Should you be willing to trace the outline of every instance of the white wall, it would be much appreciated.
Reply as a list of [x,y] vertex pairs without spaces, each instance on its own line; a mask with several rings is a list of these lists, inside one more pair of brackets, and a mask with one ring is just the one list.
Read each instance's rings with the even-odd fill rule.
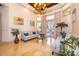
[[71,13],[70,15],[64,16],[62,19],[62,21],[66,23],[67,25],[68,23],[68,27],[65,27],[64,29],[67,34],[67,35],[72,34],[72,20]]
[[0,7],[0,11],[2,15],[1,21],[2,25],[2,41],[8,40],[9,38],[9,36],[7,36],[9,31],[8,30],[8,22],[9,24],[8,19],[9,21],[8,16],[9,15],[8,12],[9,11],[8,7]]
[[[37,30],[36,25],[36,15],[32,13],[28,10],[17,4],[8,4],[7,7],[8,5],[8,10],[5,10],[8,12],[6,13],[7,15],[2,17],[5,17],[3,18],[8,17],[7,20],[5,18],[5,22],[3,19],[3,23],[5,23],[3,27],[8,31],[2,35],[6,35],[3,37],[5,38],[1,40],[4,42],[10,42],[14,40],[14,38],[11,33],[11,28],[17,28],[21,31],[36,31]],[[17,16],[25,18],[24,19],[24,25],[15,25],[13,19],[14,21],[14,16]],[[35,21],[35,26],[33,27],[30,26],[30,21],[32,21],[30,20]],[[7,39],[6,40],[6,38],[7,38]]]
[[71,12],[75,7],[76,9],[76,18],[74,23],[72,23],[73,19],[72,21],[72,15],[69,15],[63,18],[63,22],[64,21],[69,25],[68,28],[68,32],[76,36],[79,36],[79,3],[72,3],[71,6],[72,4],[71,8],[72,8]]
[[0,11],[0,43],[2,39],[2,23],[1,25],[2,22],[1,17],[2,19],[1,15],[2,17],[2,13]]
[[76,8],[76,16],[77,16],[74,23],[73,24],[73,33],[75,36],[79,36],[79,3],[74,3],[73,6],[73,8]]
[[76,9],[76,18],[74,23],[72,23],[73,19],[72,21],[72,15],[69,15],[63,18],[63,22],[64,21],[69,25],[68,28],[68,32],[76,36],[79,36],[79,3],[72,3],[72,7],[70,8],[72,8],[71,12],[75,7]]
[[[64,29],[68,36],[71,34],[72,34],[72,13],[71,15],[72,8],[72,4],[70,4],[66,3],[68,4],[64,4],[62,8],[62,17],[61,21],[66,23],[67,25],[68,23],[68,27],[65,27]],[[65,10],[68,10],[66,9],[70,7],[71,9],[69,10],[71,10],[68,15],[64,15],[63,11]],[[66,11],[64,12],[67,13]]]
[[[29,27],[29,29],[31,28],[32,30],[35,30],[35,27],[30,27],[30,22],[32,20],[32,21],[36,21],[36,15],[32,13],[29,10],[25,10],[24,8],[16,4],[10,4],[10,6],[9,6],[9,18],[10,20],[9,20],[9,24],[10,26],[8,26],[12,28],[12,27],[15,27],[21,29],[22,31],[27,31]],[[24,25],[20,25],[20,26],[19,25],[16,25],[13,23],[13,18],[15,16],[23,17],[24,18]],[[35,25],[35,26],[37,26]],[[16,6],[16,7],[15,6]],[[19,27],[18,26],[19,26]]]

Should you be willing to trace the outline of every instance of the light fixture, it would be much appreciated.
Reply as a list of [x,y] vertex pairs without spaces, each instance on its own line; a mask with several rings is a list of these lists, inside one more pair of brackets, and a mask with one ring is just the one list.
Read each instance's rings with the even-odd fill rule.
[[45,3],[34,3],[34,6],[36,10],[34,12],[38,14],[42,14],[46,13],[47,9],[47,4]]

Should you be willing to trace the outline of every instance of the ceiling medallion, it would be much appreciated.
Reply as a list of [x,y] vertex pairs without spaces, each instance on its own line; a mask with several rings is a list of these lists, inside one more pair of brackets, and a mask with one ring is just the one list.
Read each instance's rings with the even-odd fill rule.
[[47,10],[47,4],[45,3],[34,3],[34,6],[36,10],[34,12],[37,14],[45,14]]

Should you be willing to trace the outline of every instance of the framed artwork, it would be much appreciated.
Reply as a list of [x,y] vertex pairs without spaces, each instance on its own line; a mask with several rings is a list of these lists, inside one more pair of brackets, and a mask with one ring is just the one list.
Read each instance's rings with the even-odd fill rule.
[[77,17],[76,13],[76,9],[75,7],[72,11],[72,22],[74,23]]
[[14,24],[17,25],[24,25],[24,19],[21,17],[14,17]]
[[35,22],[34,21],[30,21],[30,25],[34,27],[35,26]]
[[66,8],[63,12],[63,15],[66,16],[70,14],[71,14],[71,7]]

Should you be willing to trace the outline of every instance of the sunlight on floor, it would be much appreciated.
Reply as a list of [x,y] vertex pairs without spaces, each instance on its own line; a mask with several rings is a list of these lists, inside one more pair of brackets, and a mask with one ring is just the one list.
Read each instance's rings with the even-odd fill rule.
[[55,39],[51,37],[49,37],[45,40],[47,40],[47,44],[50,45],[52,45],[53,44]]
[[52,54],[52,50],[51,45],[53,41],[54,43],[54,39],[52,39],[52,42],[50,38],[46,38],[48,39],[43,41],[42,40],[34,39],[26,42],[20,41],[19,44],[14,44],[13,42],[11,43],[4,43],[0,44],[0,55],[7,56],[13,56],[11,55],[16,56],[51,56]]

